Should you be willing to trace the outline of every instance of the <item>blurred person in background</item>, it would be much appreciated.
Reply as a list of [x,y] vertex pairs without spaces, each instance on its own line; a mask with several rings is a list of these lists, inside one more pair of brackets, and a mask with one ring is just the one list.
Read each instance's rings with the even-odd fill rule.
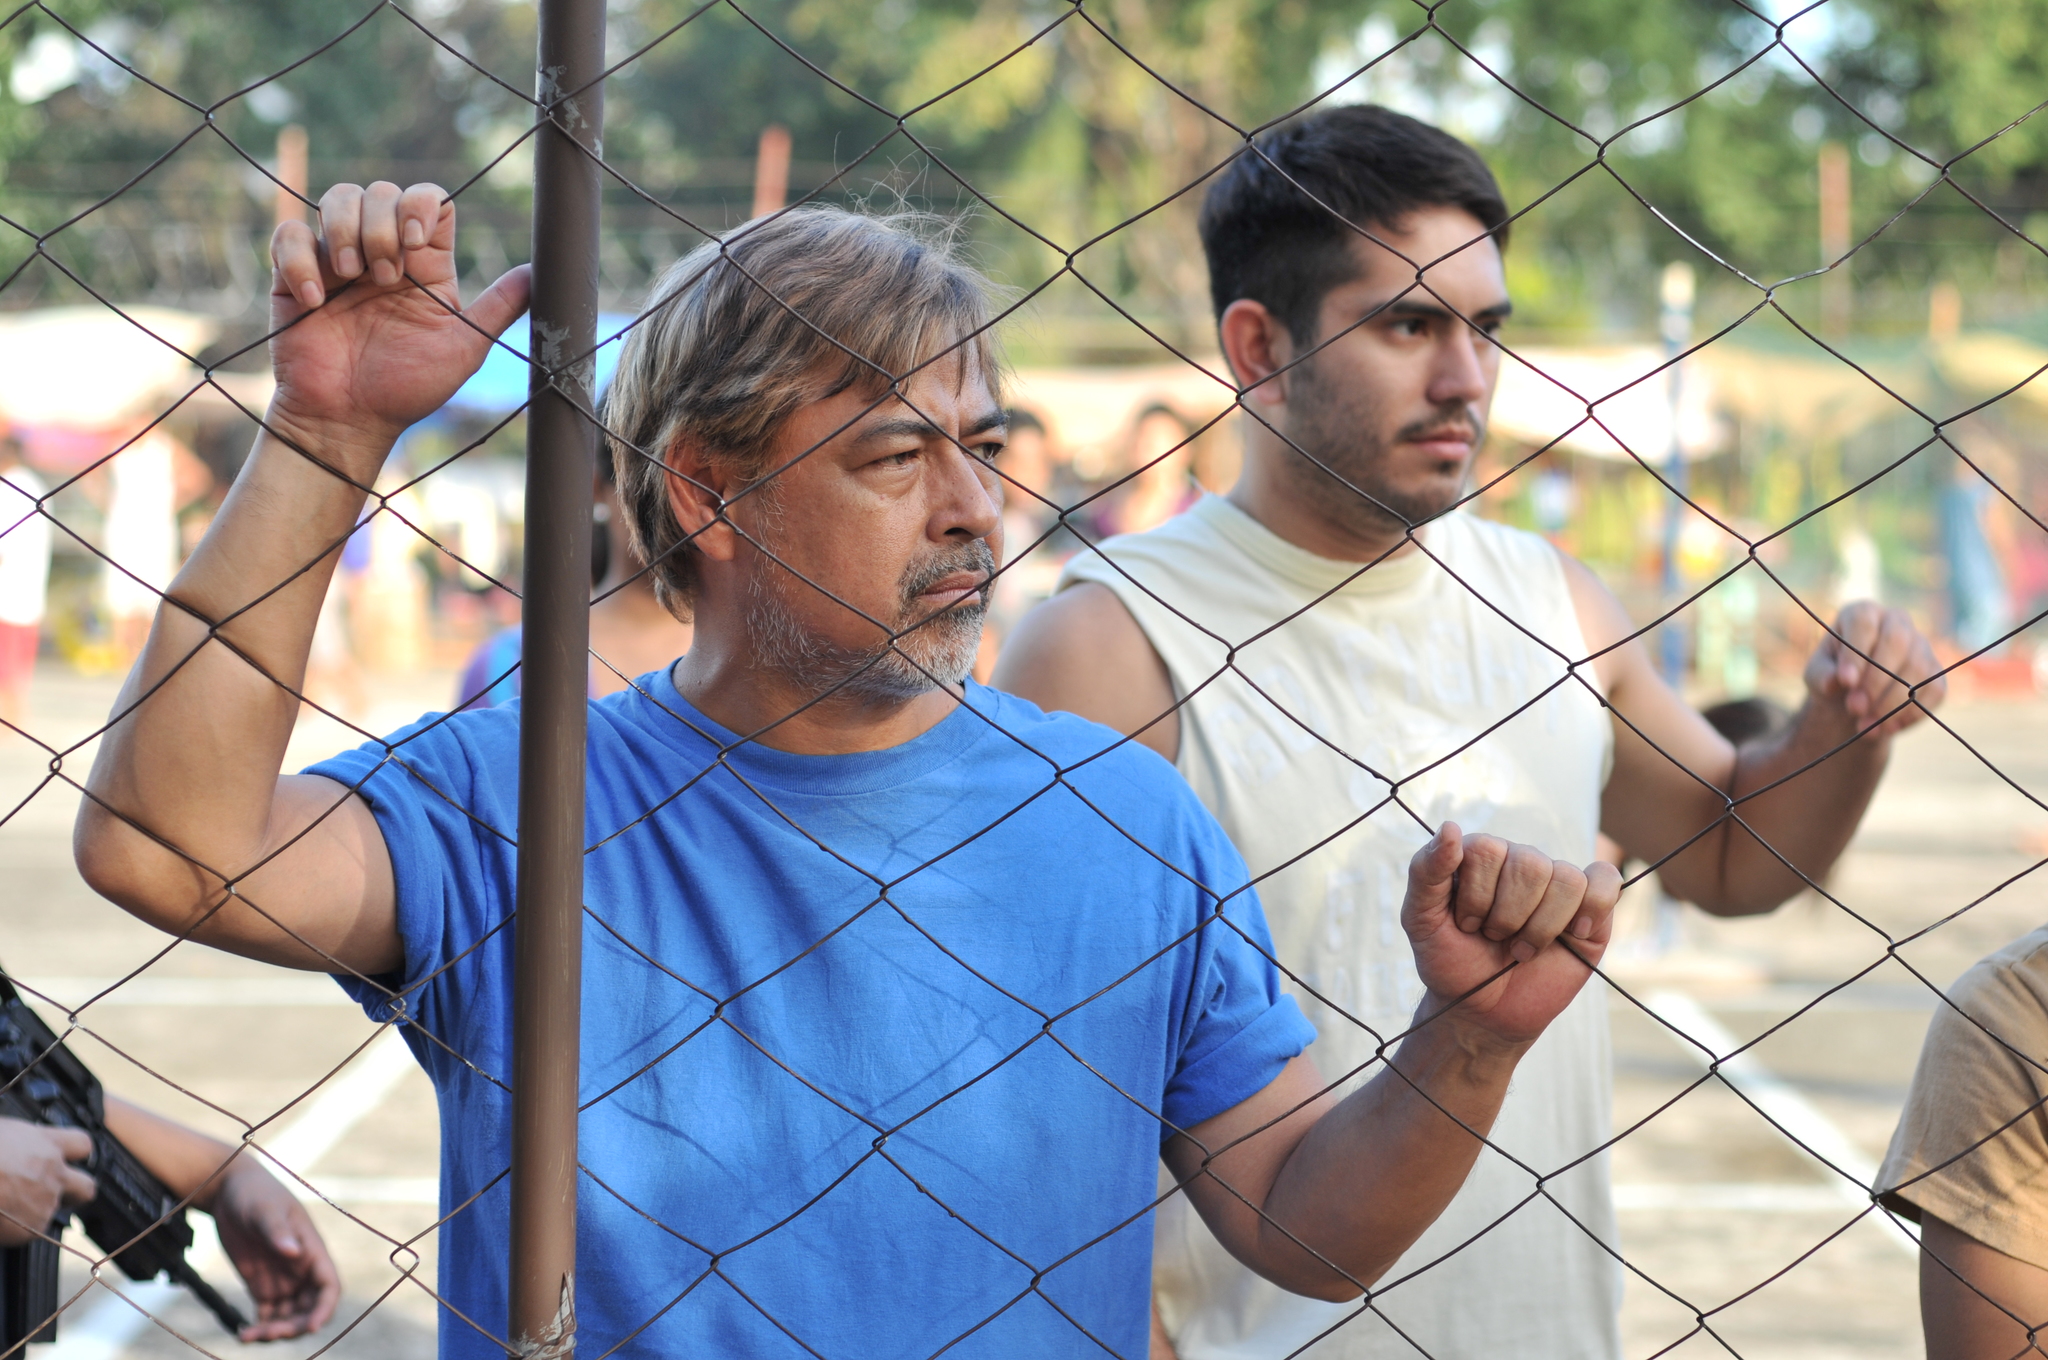
[[301,692],[308,703],[351,723],[359,722],[367,713],[368,696],[362,670],[356,659],[349,618],[350,574],[345,563],[328,585],[319,614]]
[[[1336,1102],[1302,1051],[1312,1031],[1280,984],[1246,867],[1184,782],[1148,751],[968,680],[1000,547],[1002,410],[986,283],[917,220],[798,207],[750,223],[673,264],[626,343],[604,412],[634,533],[665,603],[695,620],[690,651],[588,708],[584,1082],[606,1093],[580,1116],[578,1163],[609,1179],[580,1196],[574,1321],[581,1347],[684,1356],[818,1354],[1073,1357],[1140,1353],[1147,1341],[1151,1199],[1163,1157],[1235,1255],[1289,1289],[1354,1299],[1432,1219],[1466,1174],[1523,1053],[1586,983],[1608,942],[1619,875],[1443,825],[1410,863],[1401,922],[1421,983],[1413,1025],[1374,1081]],[[438,715],[291,777],[281,773],[297,705],[278,687],[303,669],[333,551],[401,431],[448,400],[527,301],[528,270],[510,272],[458,314],[454,206],[438,186],[377,184],[324,194],[321,235],[288,221],[273,236],[273,402],[234,490],[176,583],[102,741],[73,844],[86,883],[159,930],[283,966],[329,972],[379,1020],[402,1019],[441,1109],[440,1353],[453,1359],[562,1348],[558,1337],[499,1338],[507,1313],[507,1067],[511,1061],[514,844],[519,792],[520,722],[502,708]]]
[[160,426],[143,430],[111,459],[109,496],[102,533],[104,599],[116,652],[124,666],[139,654],[154,614],[180,561],[177,522],[177,444]]
[[23,726],[45,610],[53,528],[37,504],[48,490],[36,473],[25,465],[19,441],[10,433],[0,436],[0,722],[19,730]]
[[1133,423],[1128,464],[1132,470],[1127,481],[1108,496],[1096,519],[1101,535],[1141,533],[1183,512],[1200,499],[1203,490],[1194,478],[1194,456],[1189,425],[1174,409],[1157,402],[1142,410]]
[[[254,1320],[239,1333],[244,1342],[284,1340],[318,1330],[332,1318],[341,1293],[338,1273],[304,1206],[260,1164],[259,1157],[114,1097],[106,1097],[106,1127],[174,1197],[214,1218],[222,1245],[256,1305]],[[94,1180],[80,1165],[92,1155],[92,1138],[80,1129],[51,1127],[0,1116],[0,1247],[18,1246],[45,1232],[60,1212],[92,1200]]]
[[1003,515],[1005,544],[1015,555],[1032,548],[1058,521],[1060,510],[1055,493],[1055,466],[1044,423],[1033,412],[1013,407],[1008,413],[1008,440],[996,463],[1004,481]]
[[[610,457],[600,456],[594,484],[592,554],[593,601],[590,607],[590,696],[595,698],[625,690],[633,678],[671,662],[690,648],[691,624],[677,617],[657,598],[652,575],[638,555],[621,512],[616,487],[617,470]],[[466,663],[457,684],[456,708],[501,706],[519,696],[521,684],[522,627],[515,624],[485,640]]]
[[[1922,716],[1904,687],[1936,674],[1932,653],[1904,613],[1851,604],[1806,666],[1807,703],[1783,733],[1736,748],[1659,677],[1624,608],[1590,571],[1540,537],[1452,509],[1466,493],[1500,368],[1494,335],[1512,310],[1501,264],[1509,214],[1493,175],[1474,151],[1442,131],[1373,105],[1323,111],[1269,132],[1211,183],[1200,219],[1223,351],[1243,392],[1245,459],[1237,485],[1149,532],[1111,540],[1069,562],[1061,591],[1018,626],[993,682],[1042,706],[1089,716],[1172,759],[1249,859],[1271,919],[1278,958],[1319,1032],[1318,1051],[1333,1078],[1365,1067],[1416,994],[1395,916],[1402,863],[1444,819],[1591,859],[1603,829],[1626,855],[1657,866],[1667,892],[1721,915],[1767,912],[1826,875],[1853,835],[1899,732]],[[1606,995],[1586,990],[1532,1050],[1470,1179],[1366,1313],[1273,1289],[1216,1248],[1176,1196],[1158,1211],[1156,1355],[1211,1360],[1303,1354],[1326,1360],[1495,1355],[1611,1360],[1620,1355],[1617,1234],[1605,1156],[1612,1106]],[[1733,798],[1768,848],[1725,816]],[[1943,698],[1938,679],[1917,692],[1923,706]]]
[[1928,1360],[1995,1360],[2040,1353],[2036,1331],[2048,1336],[2048,1095],[2048,928],[2044,926],[1980,961],[1960,977],[1937,1008],[1925,1038],[1904,1110],[1876,1182],[1883,1206],[1921,1225],[1920,1304]]
[[1959,458],[1951,477],[1938,496],[1937,509],[1942,549],[1947,569],[1946,580],[1952,638],[1965,654],[1973,654],[2000,642],[2013,626],[2012,597],[1986,521],[1995,511],[1996,493],[1978,470]]
[[[369,672],[396,675],[413,674],[427,662],[430,643],[430,582],[421,557],[432,548],[414,526],[426,522],[425,507],[408,474],[393,468],[379,478],[376,489],[384,501],[351,536],[348,548],[360,568],[348,574],[347,637],[356,660]],[[345,557],[344,566],[354,565]]]
[[1006,560],[991,592],[988,634],[999,641],[1029,610],[1051,594],[1063,565],[1078,543],[1071,532],[1059,527],[1060,511],[1054,459],[1044,424],[1030,411],[1014,408],[1008,412],[1008,441],[995,464],[1004,480],[1002,518]]

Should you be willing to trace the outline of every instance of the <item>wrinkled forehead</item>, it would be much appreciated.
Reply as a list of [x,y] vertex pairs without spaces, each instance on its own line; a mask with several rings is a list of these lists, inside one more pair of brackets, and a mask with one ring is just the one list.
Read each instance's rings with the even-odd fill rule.
[[982,367],[969,356],[944,356],[893,381],[870,372],[865,381],[846,382],[845,376],[822,372],[808,399],[800,403],[778,428],[779,451],[761,471],[770,480],[783,480],[776,470],[820,461],[811,455],[824,453],[832,463],[880,442],[908,439],[932,443],[956,442],[963,447],[1007,426],[1007,417]]
[[843,374],[835,385],[878,412],[894,410],[899,415],[912,408],[943,424],[942,414],[969,419],[978,418],[986,408],[1001,409],[1000,372],[984,336],[968,338],[933,347],[934,351],[896,376],[876,365],[862,364],[857,373]]

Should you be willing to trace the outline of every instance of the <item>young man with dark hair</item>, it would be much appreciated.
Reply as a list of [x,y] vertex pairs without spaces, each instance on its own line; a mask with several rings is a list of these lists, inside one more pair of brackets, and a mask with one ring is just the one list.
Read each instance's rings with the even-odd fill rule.
[[[674,266],[628,340],[605,407],[624,515],[665,599],[696,625],[689,653],[590,708],[577,1320],[584,1351],[643,1356],[1139,1356],[1146,1346],[1154,1180],[1162,1155],[1233,1255],[1287,1288],[1351,1298],[1414,1240],[1464,1178],[1520,1055],[1583,985],[1606,940],[1619,877],[1444,826],[1413,861],[1405,924],[1425,990],[1388,1075],[1336,1103],[1302,1053],[1312,1031],[1280,985],[1243,863],[1180,779],[1146,750],[968,681],[1001,537],[997,455],[1005,426],[982,280],[913,223],[801,208],[753,222]],[[512,961],[518,706],[443,715],[292,777],[279,776],[324,583],[397,434],[447,399],[525,302],[523,270],[458,311],[453,208],[435,186],[335,187],[321,202],[322,235],[290,222],[273,239],[276,394],[252,457],[163,609],[102,746],[76,836],[86,880],[141,918],[201,942],[289,966],[333,971],[377,1015],[398,1015],[438,1090],[442,1122],[441,1355],[503,1355]],[[1500,929],[1462,934],[1452,919],[1476,912]]]
[[[1905,690],[1935,673],[1931,652],[1902,612],[1851,604],[1807,666],[1808,702],[1784,734],[1736,750],[1658,677],[1625,611],[1587,569],[1536,537],[1456,511],[1481,442],[1501,355],[1493,337],[1511,311],[1501,264],[1509,214],[1490,173],[1474,151],[1438,130],[1381,108],[1345,106],[1273,130],[1217,178],[1201,214],[1223,352],[1242,390],[1246,459],[1238,485],[1152,532],[1112,540],[1071,560],[1061,590],[1020,625],[994,674],[997,687],[1102,722],[1171,758],[1250,861],[1291,987],[1318,1028],[1317,1059],[1333,1079],[1358,1070],[1419,990],[1397,929],[1401,863],[1444,818],[1590,859],[1600,830],[1659,869],[1669,891],[1720,915],[1766,912],[1825,874],[1848,842],[1885,764],[1892,736],[1922,715]],[[1161,1207],[1156,1285],[1162,1322],[1184,1360],[1256,1357],[1616,1357],[1621,1274],[1603,1148],[1611,1132],[1606,995],[1589,987],[1532,1050],[1467,1186],[1403,1260],[1370,1312],[1274,1291],[1195,1232],[1184,1204]],[[1921,706],[1940,701],[1938,680],[1917,691]]]

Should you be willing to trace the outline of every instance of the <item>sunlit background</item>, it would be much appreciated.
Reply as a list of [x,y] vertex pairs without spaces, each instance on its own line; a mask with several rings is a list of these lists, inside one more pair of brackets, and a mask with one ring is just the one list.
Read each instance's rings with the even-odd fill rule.
[[[2027,873],[2048,847],[2048,815],[2026,794],[2048,724],[2048,653],[2028,626],[2048,597],[2048,289],[2048,132],[2027,117],[2048,82],[2048,0],[1845,0],[1758,15],[1723,0],[1453,0],[1439,8],[1316,0],[1115,0],[1073,15],[1059,3],[613,0],[602,293],[614,334],[662,267],[712,233],[799,198],[948,213],[1016,305],[1005,329],[1018,413],[1008,539],[1033,544],[999,588],[992,647],[1087,539],[1152,525],[1234,479],[1239,445],[1193,225],[1204,181],[1253,128],[1314,100],[1380,102],[1441,124],[1481,148],[1518,214],[1506,263],[1516,311],[1473,508],[1545,534],[1598,569],[1642,623],[1679,611],[1649,639],[1659,663],[1701,704],[1759,694],[1796,705],[1802,661],[1841,602],[1872,597],[1910,610],[1956,671],[1949,734],[1914,735],[1832,889],[1868,919],[1903,934]],[[53,489],[47,597],[0,604],[41,624],[29,688],[2,696],[1,780],[0,873],[23,889],[5,909],[0,961],[71,1002],[150,960],[162,941],[86,892],[69,867],[70,788],[47,780],[53,751],[76,774],[166,583],[222,501],[266,399],[267,236],[332,181],[386,178],[458,188],[465,292],[528,257],[531,3],[153,0],[25,11],[0,31],[0,412],[36,493]],[[1659,1117],[1617,1153],[1633,1356],[1676,1342],[1724,1355],[1695,1312],[1743,1299],[1713,1322],[1743,1356],[1919,1355],[1910,1245],[1882,1224],[1831,1236],[1856,1206],[1732,1094],[1709,1088]],[[295,763],[454,702],[459,671],[519,620],[524,373],[519,331],[453,404],[406,436],[381,485],[389,505],[352,539],[321,621]],[[1747,1039],[1853,974],[1859,982],[1758,1051],[1760,1068],[1846,1160],[1882,1154],[1933,999],[1895,964],[1865,975],[1883,940],[1813,896],[1760,923],[1710,924],[1643,883],[1616,970],[1662,998],[1663,1014]],[[181,949],[88,1013],[109,1086],[227,1134],[287,1103],[369,1033],[324,985]],[[304,1140],[339,1211],[322,1208],[360,1312],[413,1263],[433,1205],[432,1099],[417,1072],[396,1070]],[[1616,1114],[1639,1119],[1699,1076],[1694,1057],[1624,1010]],[[1938,982],[2042,919],[2028,879],[1921,946],[1917,959]],[[429,1354],[433,1303],[408,1285],[333,1354]],[[192,1353],[167,1336],[131,1327],[93,1355]]]

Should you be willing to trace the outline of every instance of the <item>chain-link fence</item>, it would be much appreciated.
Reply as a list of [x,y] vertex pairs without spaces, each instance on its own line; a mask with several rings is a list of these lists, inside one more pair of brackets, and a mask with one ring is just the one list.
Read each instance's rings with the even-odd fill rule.
[[[2044,1055],[2023,1006],[1945,1002],[1964,966],[2039,925],[2034,621],[2048,578],[2040,518],[2028,37],[1834,0],[1797,12],[1111,3],[1016,6],[438,3],[324,8],[25,6],[6,20],[0,411],[11,425],[0,516],[0,862],[10,866],[11,1112],[90,1125],[102,1104],[141,1168],[122,1184],[102,1143],[99,1204],[54,1238],[0,1249],[11,1354],[55,1308],[57,1355],[225,1353],[235,1309],[311,1354],[1411,1354],[1916,1353],[1914,1203],[2031,1134]],[[1407,859],[1445,820],[1625,869],[1616,939],[1555,944],[1600,963],[1522,1065],[1497,1124],[1394,1065],[1438,1027],[1400,915]],[[1241,1186],[1235,1153],[1329,1094],[1419,1094],[1479,1158],[1452,1207],[1374,1275]],[[1976,1118],[1914,1130],[1879,1172],[1930,1017],[1947,1064],[2005,1061]],[[1206,1225],[1241,1213],[1268,1255],[1291,1243],[1343,1303],[1287,1297],[1226,1256]],[[1189,1134],[1277,1079],[1294,1033],[1280,987],[1314,1025],[1315,1084],[1216,1142]],[[1489,152],[1494,181],[1380,105],[1447,127]],[[194,1209],[193,1278],[144,1285]],[[444,199],[343,191],[375,181],[439,184]],[[1378,189],[1346,180],[1345,147],[1371,146]],[[1140,745],[1174,759],[1222,838]],[[1108,726],[1046,721],[1002,689]]]

